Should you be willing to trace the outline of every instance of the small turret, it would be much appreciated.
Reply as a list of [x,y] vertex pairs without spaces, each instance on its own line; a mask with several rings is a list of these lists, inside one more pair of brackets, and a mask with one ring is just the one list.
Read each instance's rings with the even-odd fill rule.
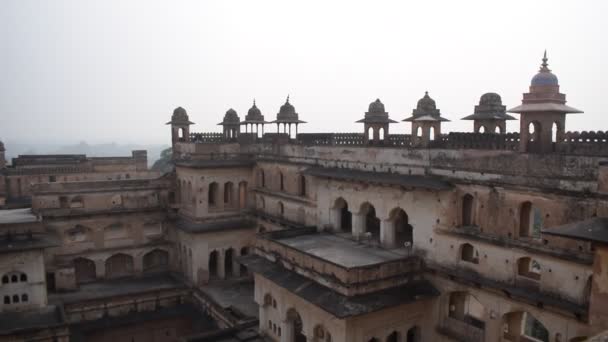
[[424,96],[418,101],[416,109],[413,109],[412,116],[403,120],[406,122],[411,122],[411,131],[412,139],[415,145],[425,147],[429,145],[429,143],[441,134],[441,122],[450,121],[442,117],[439,109],[437,109],[435,101],[429,96],[428,91],[426,91]]

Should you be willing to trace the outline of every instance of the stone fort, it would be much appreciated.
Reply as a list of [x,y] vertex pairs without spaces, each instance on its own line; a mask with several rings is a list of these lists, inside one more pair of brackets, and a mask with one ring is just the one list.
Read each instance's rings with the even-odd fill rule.
[[[256,341],[307,342],[537,341],[550,342],[604,341],[608,320],[608,131],[566,131],[566,115],[588,115],[568,104],[545,56],[519,106],[507,109],[498,93],[484,93],[465,120],[473,120],[473,132],[441,132],[448,121],[427,91],[407,118],[390,118],[379,98],[371,102],[360,121],[361,133],[298,133],[298,127],[305,124],[288,97],[271,122],[254,102],[243,119],[231,108],[220,123],[222,132],[190,132],[193,121],[184,108],[175,109],[167,125],[171,130],[173,172],[162,174],[147,167],[147,151],[134,151],[131,157],[94,158],[83,155],[20,155],[7,164],[4,144],[0,148],[0,341]],[[506,120],[520,120],[519,131],[506,133]],[[396,119],[411,123],[411,133],[399,132]]]

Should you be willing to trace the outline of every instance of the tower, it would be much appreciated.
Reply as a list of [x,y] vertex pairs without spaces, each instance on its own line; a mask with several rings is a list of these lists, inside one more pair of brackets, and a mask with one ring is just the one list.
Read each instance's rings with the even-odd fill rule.
[[223,134],[225,139],[237,139],[240,128],[240,119],[237,113],[234,109],[230,108],[225,114],[223,121],[217,124],[223,126]]
[[412,116],[403,120],[406,122],[411,122],[411,131],[412,141],[414,145],[424,147],[429,146],[429,143],[441,134],[441,122],[446,122],[450,120],[441,117],[440,110],[436,108],[436,102],[429,96],[427,91],[423,97],[418,101],[416,109],[413,109]]
[[545,51],[539,72],[532,78],[529,93],[524,93],[521,105],[511,109],[507,112],[520,114],[520,152],[545,153],[554,151],[554,144],[562,139],[565,129],[566,114],[573,113],[582,113],[582,111],[566,105],[566,95],[559,92],[558,78],[554,75],[548,67],[546,51]]
[[295,110],[294,106],[290,104],[289,100],[289,96],[287,96],[286,103],[280,107],[279,114],[278,112],[275,120],[271,122],[277,124],[277,133],[281,133],[280,132],[281,123],[283,126],[283,133],[287,133],[291,138],[291,127],[293,123],[295,126],[295,133],[297,137],[298,125],[299,124],[307,123],[305,121],[299,120],[299,115]]
[[375,101],[370,104],[366,113],[363,119],[357,121],[357,123],[364,123],[364,140],[366,144],[381,144],[388,138],[389,132],[389,125],[392,123],[396,123],[396,121],[390,119],[388,114],[385,110],[384,104],[377,98]]
[[189,126],[195,123],[189,121],[189,118],[185,109],[181,107],[177,107],[173,112],[172,116],[170,121],[165,124],[171,125],[172,135],[172,146],[179,142],[190,142],[190,137]]
[[481,97],[478,105],[475,106],[473,114],[463,118],[462,120],[474,120],[474,133],[506,133],[506,120],[515,120],[515,118],[507,114],[506,113],[506,106],[502,105],[502,101],[500,95],[495,93],[484,93]]

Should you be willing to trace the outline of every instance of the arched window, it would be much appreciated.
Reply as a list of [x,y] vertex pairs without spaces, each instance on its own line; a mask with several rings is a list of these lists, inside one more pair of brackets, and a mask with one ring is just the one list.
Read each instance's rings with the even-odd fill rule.
[[28,302],[29,299],[27,294],[22,294],[21,297],[21,301],[24,302]]
[[284,176],[282,172],[279,172],[280,189],[282,191],[286,190],[285,189],[284,184]]
[[479,133],[486,133],[487,130],[485,126],[483,125],[482,124],[479,128]]
[[541,265],[535,260],[529,257],[523,257],[518,260],[517,265],[518,271],[518,275],[534,280],[539,281],[541,276]]
[[397,331],[393,331],[390,335],[387,336],[386,341],[387,342],[399,342],[401,341],[399,333]]
[[472,245],[468,243],[464,243],[461,247],[460,259],[464,261],[476,264],[480,263],[479,262],[479,257],[478,253]]
[[374,131],[372,127],[369,127],[368,130],[368,139],[369,141],[373,141],[374,137]]
[[208,193],[208,202],[210,207],[214,207],[218,205],[217,201],[218,193],[218,185],[216,182],[212,182],[209,186]]
[[224,204],[228,206],[231,206],[233,203],[233,183],[231,182],[226,182],[224,185]]
[[5,284],[9,283],[9,277],[8,275],[4,275],[2,278],[2,283]]
[[469,194],[465,194],[462,199],[462,226],[471,226],[474,224],[473,219],[473,204],[474,200],[473,196]]
[[284,217],[284,206],[282,202],[278,202],[278,213],[281,218]]
[[19,303],[20,300],[19,295],[13,295],[12,300],[13,303]]
[[554,122],[552,126],[552,142],[555,143],[557,142],[557,136],[559,129],[558,123],[556,122]]
[[524,237],[541,238],[541,230],[543,222],[542,214],[539,208],[534,207],[531,202],[527,201],[522,203],[520,207],[520,212],[519,233],[520,237]]
[[382,128],[379,128],[379,140],[382,141],[385,139],[385,133],[384,128],[380,127]]
[[8,304],[12,303],[10,301],[10,296],[6,295],[5,297],[4,295],[4,304]]
[[260,185],[261,187],[265,187],[266,185],[265,179],[265,175],[264,170],[261,169],[260,172]]
[[271,307],[273,299],[271,294],[267,293],[264,297],[264,307]]
[[133,265],[134,265],[133,257],[129,255],[121,253],[119,253],[112,256],[105,261],[106,275],[107,278],[112,278],[128,276],[132,275],[134,269]]
[[303,326],[301,317],[297,311],[292,308],[287,311],[287,320],[286,318],[287,323],[290,327],[290,329],[293,333],[293,341],[297,342],[306,341],[306,337],[303,332]]
[[422,137],[422,129],[419,125],[416,130],[416,136],[418,137]]
[[85,258],[80,257],[73,260],[74,265],[74,270],[77,283],[83,283],[92,281],[96,279],[96,265],[92,260]]
[[143,255],[143,272],[160,272],[168,270],[169,259],[169,255],[167,251],[162,250],[158,249],[155,249]]
[[429,140],[433,141],[434,139],[435,141],[436,136],[435,127],[433,126],[430,127]]
[[11,283],[15,283],[18,282],[18,276],[17,274],[13,274],[11,277]]
[[243,209],[247,207],[247,182],[243,181],[239,183],[239,192],[238,190],[239,196],[238,200],[239,202],[239,208]]
[[495,128],[495,133],[499,134],[502,133],[503,133],[501,127],[497,125]]

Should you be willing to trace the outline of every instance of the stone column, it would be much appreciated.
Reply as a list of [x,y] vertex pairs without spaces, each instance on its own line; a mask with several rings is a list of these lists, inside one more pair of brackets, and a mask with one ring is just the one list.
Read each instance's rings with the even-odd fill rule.
[[395,237],[396,239],[395,233],[394,222],[389,220],[381,220],[380,231],[380,241],[382,246],[386,248],[391,248],[395,247]]
[[341,212],[341,208],[333,208],[331,209],[330,210],[330,219],[332,226],[334,232],[340,232],[341,228],[341,221],[342,217]]
[[485,330],[484,335],[485,340],[490,341],[501,341],[503,336],[502,317],[496,313],[496,318],[487,317],[490,315],[486,315],[485,324]]
[[133,270],[135,275],[137,276],[141,276],[143,273],[143,255],[136,255],[133,259],[134,264],[133,265],[134,270]]
[[225,250],[220,250],[222,251],[218,251],[217,264],[217,270],[218,278],[222,279],[226,279],[225,264],[224,259],[225,261]]
[[97,259],[96,261],[95,259],[96,273],[96,278],[99,279],[104,279],[105,277],[106,270],[105,269],[105,261],[103,260]]
[[353,213],[352,216],[352,232],[354,237],[356,238],[362,236],[362,235],[365,231],[365,215],[361,214],[357,214]]
[[235,249],[233,253],[232,269],[234,278],[235,277],[239,277],[241,276],[240,269],[240,265],[236,259],[240,256],[240,251],[239,249]]
[[280,338],[280,342],[292,342],[294,339],[294,327],[292,322],[286,320],[281,323],[282,329],[282,333]]

